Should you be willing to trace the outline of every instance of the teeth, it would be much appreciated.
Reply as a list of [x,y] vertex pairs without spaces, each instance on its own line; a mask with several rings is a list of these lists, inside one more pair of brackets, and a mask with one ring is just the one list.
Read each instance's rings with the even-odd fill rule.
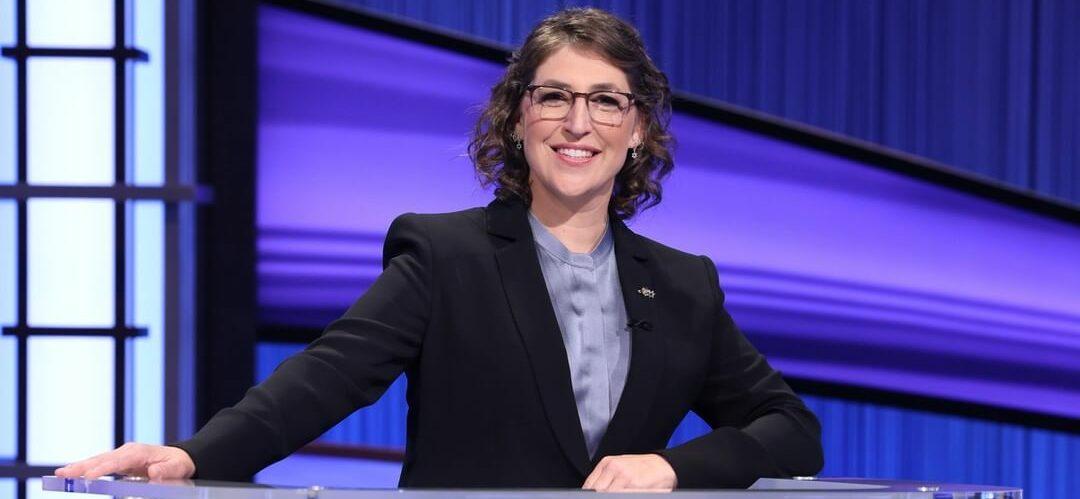
[[572,157],[577,157],[581,158],[592,157],[595,153],[587,150],[566,148],[561,148],[556,151],[560,154]]

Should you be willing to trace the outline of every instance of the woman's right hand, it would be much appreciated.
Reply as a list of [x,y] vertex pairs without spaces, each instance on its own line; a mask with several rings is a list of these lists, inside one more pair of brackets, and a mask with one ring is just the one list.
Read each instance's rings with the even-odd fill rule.
[[59,468],[55,472],[56,476],[66,478],[83,477],[89,479],[95,479],[108,474],[119,474],[131,476],[143,476],[155,481],[162,480],[191,478],[195,471],[195,465],[191,458],[184,450],[174,447],[133,443],[127,443],[117,449]]

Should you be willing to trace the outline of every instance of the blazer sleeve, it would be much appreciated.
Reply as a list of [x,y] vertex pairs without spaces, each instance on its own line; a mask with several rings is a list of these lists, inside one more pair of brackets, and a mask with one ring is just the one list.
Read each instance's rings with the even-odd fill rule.
[[191,439],[173,445],[186,451],[195,463],[197,478],[236,481],[249,479],[254,473],[289,454],[317,437],[357,409],[374,403],[395,379],[417,358],[430,315],[431,247],[413,215],[402,215],[391,224],[384,247],[384,270],[365,294],[354,303],[342,317],[329,325],[321,336],[302,351],[284,361],[265,381],[250,389],[239,403],[218,413]]
[[694,488],[747,487],[761,477],[812,476],[823,468],[823,455],[820,438],[820,424],[813,414],[738,329],[723,306],[724,298],[713,261],[703,256],[703,261],[710,278],[715,306],[709,371],[702,390],[692,409],[714,429],[705,435],[659,453],[670,463],[676,473],[678,488]]

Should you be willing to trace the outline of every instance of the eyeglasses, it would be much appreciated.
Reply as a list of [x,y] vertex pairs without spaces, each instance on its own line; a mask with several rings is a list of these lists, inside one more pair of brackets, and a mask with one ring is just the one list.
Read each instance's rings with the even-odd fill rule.
[[530,94],[532,104],[540,106],[540,119],[563,120],[569,113],[576,97],[585,97],[589,116],[595,123],[612,126],[620,126],[635,99],[634,94],[607,90],[588,92],[573,92],[563,88],[545,85],[528,85],[526,89]]

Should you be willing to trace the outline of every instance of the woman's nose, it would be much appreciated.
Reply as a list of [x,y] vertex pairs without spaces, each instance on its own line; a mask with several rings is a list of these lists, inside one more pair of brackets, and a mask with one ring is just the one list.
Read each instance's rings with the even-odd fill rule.
[[589,131],[592,125],[588,110],[587,101],[583,98],[579,100],[575,98],[565,119],[564,126],[567,130],[575,135],[583,135]]

